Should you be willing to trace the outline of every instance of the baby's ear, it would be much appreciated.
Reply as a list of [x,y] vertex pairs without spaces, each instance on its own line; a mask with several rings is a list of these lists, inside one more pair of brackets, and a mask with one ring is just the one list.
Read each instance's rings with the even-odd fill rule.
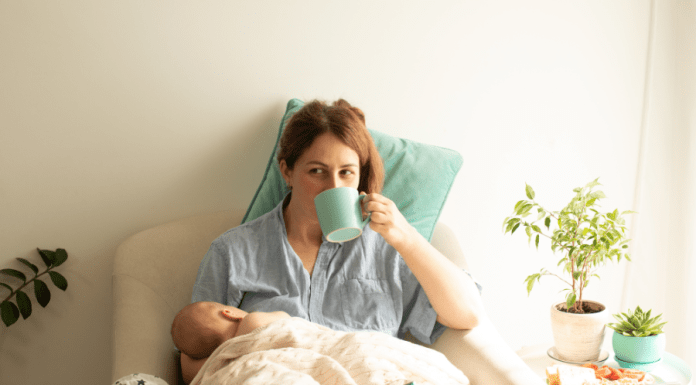
[[243,319],[244,317],[233,314],[231,310],[227,309],[225,309],[221,311],[223,316],[226,318],[227,318],[232,321],[239,321]]

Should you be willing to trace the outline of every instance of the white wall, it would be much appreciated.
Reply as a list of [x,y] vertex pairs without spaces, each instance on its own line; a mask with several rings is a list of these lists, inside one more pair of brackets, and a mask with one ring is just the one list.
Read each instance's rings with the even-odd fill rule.
[[[525,181],[535,188],[538,200],[557,210],[572,197],[572,189],[599,177],[608,196],[604,207],[628,209],[633,205],[643,101],[650,7],[647,0],[564,2],[535,0],[486,2],[464,1],[414,2],[252,2],[218,1],[200,2],[84,1],[45,2],[30,0],[0,4],[0,268],[19,267],[16,257],[33,258],[34,247],[67,249],[71,257],[61,269],[71,285],[66,293],[56,291],[48,307],[8,328],[0,327],[0,382],[11,384],[71,383],[78,372],[82,383],[108,383],[110,374],[111,264],[115,247],[128,236],[146,228],[178,218],[230,208],[245,208],[259,183],[284,105],[289,98],[345,98],[366,112],[369,128],[458,150],[465,160],[442,219],[456,230],[476,276],[484,286],[488,313],[513,348],[551,341],[547,310],[561,286],[547,279],[527,298],[523,282],[525,276],[557,262],[544,244],[537,253],[522,236],[504,236],[500,227],[516,201],[523,198]],[[614,308],[620,304],[624,267],[611,265],[587,294]]]
[[[630,271],[631,290],[628,297],[632,303],[648,303],[657,311],[666,313],[667,349],[683,358],[692,369],[696,366],[696,333],[693,329],[696,313],[688,304],[696,302],[696,287],[692,281],[696,272],[695,225],[696,207],[693,202],[696,184],[696,171],[693,150],[696,146],[696,128],[694,114],[696,87],[694,67],[696,63],[696,41],[692,38],[696,32],[696,7],[693,2],[656,2],[653,55],[647,114],[647,136],[646,167],[640,179],[645,196],[641,201],[643,215],[637,229],[639,256],[644,263],[632,265]],[[658,227],[657,223],[668,223]]]
[[[681,277],[686,283],[683,288],[691,300],[696,299],[696,282],[693,278],[696,274],[696,203],[693,199],[696,194],[696,155],[694,151],[696,147],[696,72],[692,69],[696,68],[696,42],[693,38],[696,34],[696,6],[693,2],[679,3],[677,10],[678,29],[677,60],[677,66],[680,76],[676,98],[681,102],[679,114],[684,130],[684,135],[679,139],[685,141],[687,146],[682,165],[684,171],[685,187],[684,201],[680,206],[681,212],[689,213],[683,216],[685,230],[681,233],[685,252],[682,266],[686,267],[682,272]],[[679,346],[682,350],[682,355],[692,370],[696,370],[696,331],[693,327],[696,322],[696,309],[692,306],[684,306],[678,310],[681,314],[686,313],[681,324],[683,328],[674,340],[679,341]],[[674,302],[678,301],[681,295],[674,295]]]

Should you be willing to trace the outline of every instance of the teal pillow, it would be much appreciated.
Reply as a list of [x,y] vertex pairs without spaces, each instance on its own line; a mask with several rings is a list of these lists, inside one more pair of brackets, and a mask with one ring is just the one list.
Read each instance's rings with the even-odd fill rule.
[[[392,200],[407,220],[429,241],[454,180],[462,165],[462,159],[459,153],[453,150],[395,137],[373,130],[369,131],[384,162],[385,178],[382,194]],[[281,122],[277,140],[260,185],[241,223],[248,222],[270,211],[278,205],[289,191],[280,173],[276,157],[279,140],[289,118],[305,104],[302,100],[293,99],[288,102],[286,111]]]

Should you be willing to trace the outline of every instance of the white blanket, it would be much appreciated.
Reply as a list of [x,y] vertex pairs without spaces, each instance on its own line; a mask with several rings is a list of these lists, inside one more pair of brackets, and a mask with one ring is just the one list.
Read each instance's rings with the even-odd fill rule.
[[255,330],[251,333],[228,340],[214,352],[194,379],[191,385],[276,384],[348,384],[352,385],[375,384],[383,385],[388,384],[401,385],[412,381],[418,384],[469,384],[468,379],[439,352],[377,332],[356,332],[352,333],[335,331],[299,318],[290,318],[277,321]]

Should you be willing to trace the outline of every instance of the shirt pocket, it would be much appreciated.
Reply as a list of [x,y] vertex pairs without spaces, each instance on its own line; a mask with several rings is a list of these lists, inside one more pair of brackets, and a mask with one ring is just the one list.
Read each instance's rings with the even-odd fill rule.
[[378,279],[357,278],[355,279],[347,279],[341,288],[342,308],[345,324],[350,328],[361,330],[372,330],[387,331],[387,329],[392,329],[398,326],[399,320],[397,319],[393,299],[389,294],[387,281]]

